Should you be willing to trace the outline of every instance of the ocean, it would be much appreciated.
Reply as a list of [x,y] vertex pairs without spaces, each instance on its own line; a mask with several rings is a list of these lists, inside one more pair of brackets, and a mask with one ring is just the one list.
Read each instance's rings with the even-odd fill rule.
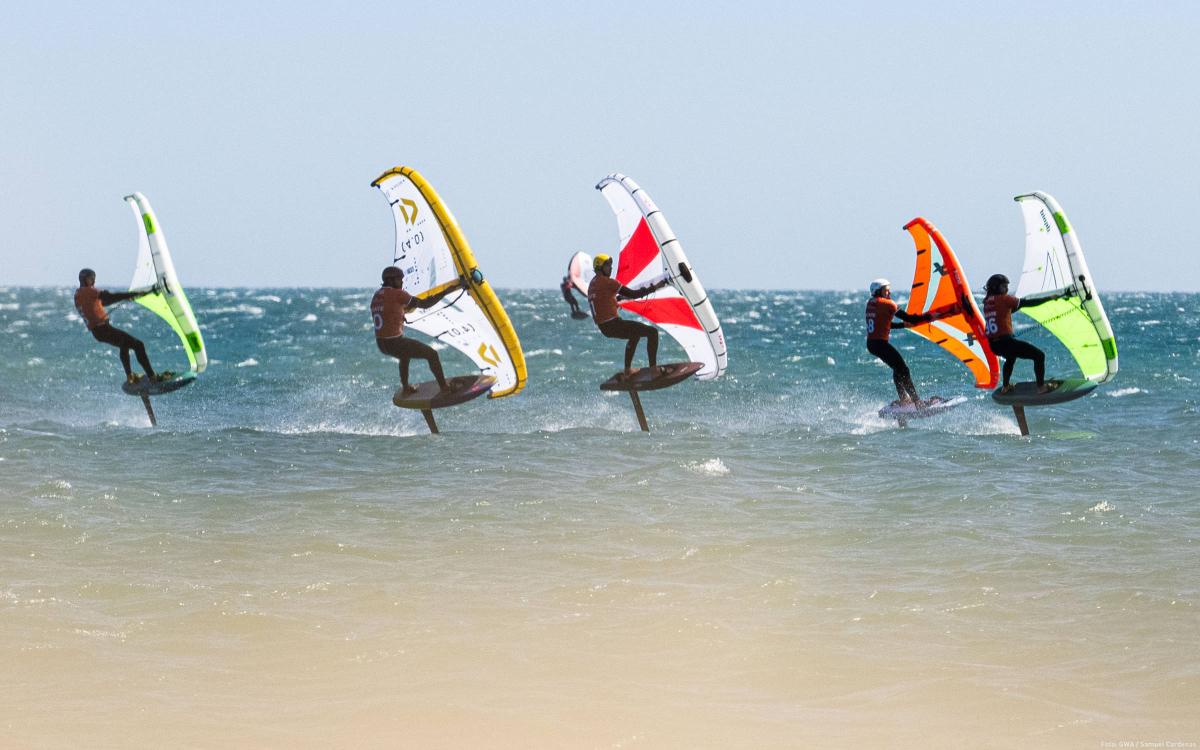
[[[590,321],[572,321],[557,290],[501,290],[528,359],[529,383],[520,395],[438,411],[440,435],[430,435],[420,414],[392,407],[397,365],[375,349],[367,309],[372,289],[191,289],[212,365],[192,386],[154,400],[159,426],[152,430],[139,400],[121,394],[118,353],[88,336],[66,288],[0,288],[0,748],[490,748],[1097,747],[1106,742],[1200,742],[1200,294],[1104,294],[1121,355],[1119,376],[1079,402],[1027,410],[1031,435],[1020,437],[1011,409],[996,406],[955,359],[906,331],[893,334],[923,395],[967,395],[969,404],[904,429],[875,415],[894,395],[889,370],[864,351],[863,292],[714,292],[731,356],[726,376],[642,395],[652,432],[641,434],[628,396],[597,389],[620,365],[623,343],[602,338]],[[173,333],[149,312],[129,303],[112,308],[113,323],[144,339],[156,368],[187,365]],[[1074,376],[1074,362],[1048,334],[1029,326],[1017,333],[1047,350],[1050,376]],[[447,375],[471,371],[466,358],[443,349]],[[681,360],[683,351],[664,336],[660,361]],[[414,380],[429,379],[423,362],[413,362]],[[1031,379],[1031,364],[1020,362],[1016,379]]]

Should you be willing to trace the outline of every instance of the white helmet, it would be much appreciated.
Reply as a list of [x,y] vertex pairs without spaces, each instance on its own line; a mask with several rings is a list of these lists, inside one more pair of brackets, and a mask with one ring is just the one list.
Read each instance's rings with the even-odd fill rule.
[[873,281],[872,281],[869,288],[872,295],[873,296],[882,288],[890,286],[890,282],[884,278],[879,278]]

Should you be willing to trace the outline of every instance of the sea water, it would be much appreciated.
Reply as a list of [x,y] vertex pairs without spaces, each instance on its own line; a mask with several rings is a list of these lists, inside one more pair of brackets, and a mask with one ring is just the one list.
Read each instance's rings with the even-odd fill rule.
[[[642,395],[652,432],[641,434],[628,396],[597,389],[619,367],[624,343],[602,338],[591,321],[571,321],[558,291],[501,291],[528,360],[529,382],[521,395],[438,411],[441,435],[430,435],[420,414],[392,407],[397,365],[374,348],[365,289],[198,289],[191,292],[211,363],[194,385],[154,400],[159,426],[151,430],[140,400],[121,394],[118,352],[90,338],[71,305],[72,289],[0,289],[0,748],[483,748],[1090,747],[1127,741],[1200,743],[1200,295],[1106,294],[1121,357],[1118,378],[1073,404],[1028,409],[1031,436],[1020,437],[1011,410],[995,405],[955,359],[906,331],[893,335],[923,395],[969,396],[968,405],[902,429],[875,413],[895,396],[888,370],[864,351],[862,292],[716,292],[712,297],[728,339],[730,368],[724,377]],[[186,366],[174,333],[148,311],[128,303],[112,309],[113,323],[143,338],[157,368]],[[1017,332],[1048,351],[1051,376],[1075,376],[1073,361],[1052,338],[1030,326]],[[472,371],[464,356],[442,349],[448,375]],[[685,358],[664,335],[660,361]]]

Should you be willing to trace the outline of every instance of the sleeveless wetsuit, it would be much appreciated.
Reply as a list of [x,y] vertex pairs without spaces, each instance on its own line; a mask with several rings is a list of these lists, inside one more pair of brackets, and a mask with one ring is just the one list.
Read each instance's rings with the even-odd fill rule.
[[1011,317],[1013,312],[1019,308],[1021,300],[1011,295],[989,295],[984,300],[983,311],[989,344],[993,352],[1005,359],[1002,370],[1003,378],[1003,385],[1008,387],[1017,359],[1029,359],[1033,361],[1035,378],[1039,387],[1044,386],[1045,364],[1045,353],[1030,343],[1016,339],[1013,333]]
[[572,309],[572,312],[579,312],[579,306],[577,301],[572,292],[573,286],[569,279],[565,279],[560,285],[560,291],[562,292],[564,299],[568,302]]
[[[868,302],[866,308],[867,350],[890,367],[893,372],[893,381],[900,399],[907,397],[915,401],[919,400],[910,372],[902,356],[889,341],[892,319],[897,314],[908,317],[906,313],[899,312],[899,306],[891,300],[881,297],[872,297]],[[915,320],[917,316],[910,316]]]
[[104,306],[116,302],[136,298],[138,293],[113,293],[97,289],[93,287],[79,287],[74,296],[75,306],[85,321],[95,340],[119,348],[121,362],[127,378],[132,377],[130,351],[133,351],[140,365],[148,376],[153,376],[154,372],[142,341],[126,332],[111,325]]
[[657,352],[659,340],[658,330],[654,327],[630,320],[622,320],[618,314],[618,294],[628,297],[643,296],[629,289],[610,277],[598,275],[589,284],[588,296],[593,318],[602,334],[607,338],[624,339],[628,341],[625,351],[625,369],[630,371],[637,345],[641,338],[647,338],[647,353],[650,366],[654,368],[657,364]]
[[385,286],[379,289],[373,297],[370,306],[375,329],[377,347],[382,353],[399,359],[399,372],[403,386],[409,386],[409,361],[414,358],[425,359],[438,384],[444,387],[446,383],[438,354],[433,348],[419,341],[403,337],[405,310],[414,297],[404,290]]

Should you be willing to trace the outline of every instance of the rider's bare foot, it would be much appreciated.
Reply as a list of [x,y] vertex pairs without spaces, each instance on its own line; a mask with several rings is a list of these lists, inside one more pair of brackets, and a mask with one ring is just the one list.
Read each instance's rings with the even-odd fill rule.
[[452,394],[457,390],[456,384],[452,381],[449,381],[445,383],[440,385],[439,390],[439,395]]
[[1000,392],[1005,394],[1013,392],[1015,389],[1015,385],[1010,383],[1002,385]]
[[403,385],[401,394],[402,398],[405,398],[411,396],[417,393],[418,389],[416,386],[410,385]]
[[1059,385],[1061,385],[1061,381],[1050,381],[1038,387],[1037,392],[1040,394],[1046,394],[1056,390]]
[[132,373],[127,376],[127,382],[130,384],[136,384],[144,377],[140,374]]

